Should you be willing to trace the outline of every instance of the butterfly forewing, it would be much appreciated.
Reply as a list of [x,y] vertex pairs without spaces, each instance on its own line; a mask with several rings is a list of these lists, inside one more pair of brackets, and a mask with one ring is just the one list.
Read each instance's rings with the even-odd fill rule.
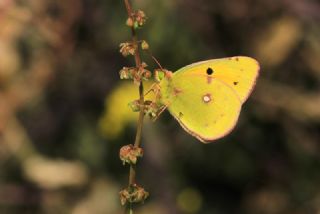
[[234,89],[240,98],[242,103],[246,101],[252,90],[255,84],[259,71],[259,66],[258,62],[254,59],[249,57],[239,56],[238,57],[234,57],[218,59],[209,60],[196,63],[186,66],[179,70],[175,74],[176,78],[181,75],[185,78],[189,75],[191,79],[195,75],[204,75],[207,77],[207,81],[211,81],[213,79],[217,79],[224,82],[230,87]]

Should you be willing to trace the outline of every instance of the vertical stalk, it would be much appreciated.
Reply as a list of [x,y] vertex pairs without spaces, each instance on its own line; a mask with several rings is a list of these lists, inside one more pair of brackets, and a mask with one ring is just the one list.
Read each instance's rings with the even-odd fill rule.
[[[142,129],[143,125],[144,113],[144,89],[142,80],[140,80],[139,87],[139,96],[140,110],[137,125],[137,130],[134,145],[134,147],[139,147],[141,142]],[[137,68],[141,68],[141,60],[137,36],[135,28],[132,25],[131,29],[132,39],[132,43],[135,48],[135,55],[134,53],[135,64]],[[131,164],[130,166],[129,177],[129,188],[136,183],[135,178],[136,180],[136,171],[135,166]],[[124,1],[128,15],[133,21],[133,16],[132,18],[133,12],[129,0],[124,0]],[[129,214],[133,214],[132,204],[130,204],[129,209]]]

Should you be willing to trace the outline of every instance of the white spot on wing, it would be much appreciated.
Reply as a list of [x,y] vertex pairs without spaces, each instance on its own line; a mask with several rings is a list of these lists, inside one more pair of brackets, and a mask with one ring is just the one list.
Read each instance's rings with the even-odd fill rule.
[[211,95],[209,94],[205,94],[202,99],[204,99],[202,100],[206,103],[209,103],[211,100]]

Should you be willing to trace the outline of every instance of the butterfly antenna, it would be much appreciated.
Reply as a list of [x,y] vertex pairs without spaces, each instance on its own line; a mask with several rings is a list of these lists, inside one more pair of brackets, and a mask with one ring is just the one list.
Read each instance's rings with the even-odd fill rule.
[[155,58],[150,50],[148,50],[148,54],[149,53],[151,57],[155,62],[162,71],[163,69],[161,65],[157,59]]

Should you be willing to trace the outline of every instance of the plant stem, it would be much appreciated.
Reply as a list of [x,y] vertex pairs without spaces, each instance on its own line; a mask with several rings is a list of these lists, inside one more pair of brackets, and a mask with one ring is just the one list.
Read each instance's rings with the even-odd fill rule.
[[[142,81],[140,81],[139,88],[139,99],[141,107],[140,108],[139,116],[138,120],[137,129],[134,146],[139,148],[141,141],[141,137],[143,124],[144,114],[144,105],[143,107],[144,101],[144,89]],[[141,68],[141,57],[140,57],[138,41],[136,33],[134,27],[131,27],[132,41],[133,44],[136,49],[134,56],[135,60],[135,64],[137,68]],[[130,164],[129,181],[129,186],[135,184],[136,171],[134,166]],[[129,0],[124,0],[124,1],[128,15],[128,16],[132,18],[132,14],[133,14],[131,5],[130,4]]]

